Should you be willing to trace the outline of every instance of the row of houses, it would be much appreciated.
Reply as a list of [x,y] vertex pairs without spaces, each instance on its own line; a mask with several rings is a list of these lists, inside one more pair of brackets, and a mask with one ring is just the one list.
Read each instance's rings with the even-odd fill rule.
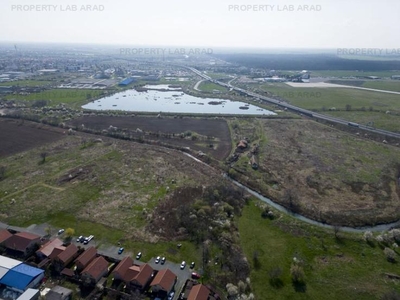
[[[40,249],[36,251],[36,254],[41,260],[38,267],[44,267],[51,263],[55,271],[66,277],[73,278],[80,278],[81,282],[88,286],[94,285],[104,277],[108,275],[111,268],[112,263],[108,262],[104,257],[98,254],[96,248],[90,247],[79,254],[80,249],[74,244],[70,244],[66,248],[61,240],[56,238],[42,245]],[[126,257],[120,261],[111,274],[116,283],[125,283],[127,290],[144,292],[151,288],[152,293],[159,294],[164,297],[173,290],[178,277],[173,272],[168,269],[161,270],[157,272],[147,263],[136,265],[131,257]]]
[[152,293],[165,298],[172,290],[173,292],[178,277],[170,270],[166,268],[159,271],[154,270],[150,265],[146,263],[139,265],[134,263],[133,259],[130,257],[125,257],[116,267],[112,273],[112,275],[117,284],[123,282],[128,290],[138,290],[142,292],[146,291],[150,288]]
[[72,278],[80,277],[83,283],[88,286],[96,284],[103,277],[108,274],[110,265],[112,265],[102,256],[98,255],[96,247],[90,247],[84,250],[79,248],[74,244],[69,244],[68,246],[64,246],[62,241],[58,237],[42,245],[36,252],[36,256],[41,260],[37,267],[43,268],[51,264],[54,270],[64,276]]
[[[140,265],[135,265],[133,259],[129,257],[125,257],[117,266],[112,273],[113,278],[117,284],[123,282],[129,290],[139,290],[142,292],[146,291],[150,289],[152,294],[160,299],[164,299],[174,290],[177,280],[177,276],[169,269],[163,269],[157,272],[147,263]],[[182,293],[180,299],[195,300],[214,300],[219,299],[219,296],[214,293],[209,287],[190,280],[188,280]]]
[[[7,254],[25,259],[34,255],[37,259],[37,268],[4,256],[0,256],[0,284],[18,292],[23,293],[39,285],[44,278],[44,270],[49,266],[60,275],[88,286],[93,286],[109,275],[113,277],[113,286],[117,287],[122,284],[127,291],[151,292],[156,298],[165,299],[174,290],[177,282],[177,275],[167,268],[157,271],[148,263],[135,262],[131,257],[124,257],[121,261],[116,262],[99,255],[95,247],[89,247],[85,249],[78,247],[74,244],[65,245],[63,241],[57,238],[45,242],[40,236],[26,232],[13,233],[7,230],[0,230],[0,244]],[[195,288],[187,291],[184,299],[197,300],[207,300],[214,299],[211,292],[207,287],[197,284]],[[189,284],[190,288],[194,284]]]

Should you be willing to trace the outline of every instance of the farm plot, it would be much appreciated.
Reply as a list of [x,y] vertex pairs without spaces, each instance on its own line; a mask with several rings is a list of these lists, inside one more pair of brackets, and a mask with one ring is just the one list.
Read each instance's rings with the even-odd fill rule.
[[9,119],[4,119],[0,118],[0,157],[10,155],[30,149],[61,139],[64,137],[61,130],[40,124],[24,121]]
[[217,159],[222,160],[228,156],[231,150],[231,141],[229,128],[225,120],[219,119],[181,118],[132,117],[90,116],[92,117],[83,117],[70,121],[69,125],[80,127],[82,126],[99,131],[108,130],[111,126],[116,127],[121,130],[127,131],[131,135],[136,137],[140,136],[144,139],[158,140],[175,146],[188,147],[197,151],[201,151]]

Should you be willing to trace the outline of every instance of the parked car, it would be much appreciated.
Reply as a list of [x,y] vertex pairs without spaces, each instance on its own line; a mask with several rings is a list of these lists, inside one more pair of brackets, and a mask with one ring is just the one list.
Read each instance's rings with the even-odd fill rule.
[[66,231],[64,229],[60,229],[58,232],[58,235],[60,235],[64,233]]
[[164,264],[166,260],[165,256],[164,258],[163,256],[161,259],[161,264]]
[[190,269],[193,269],[195,266],[195,262],[191,262],[190,267]]
[[201,277],[198,273],[194,272],[192,272],[191,277],[194,279],[199,279]]
[[118,254],[122,254],[122,253],[124,250],[123,246],[122,248],[121,246],[118,251]]
[[86,244],[88,244],[94,237],[94,235],[90,235],[90,236],[85,238],[83,243]]
[[155,263],[158,264],[159,263],[161,258],[159,257],[161,256],[157,256],[155,260]]
[[82,235],[78,237],[76,241],[78,242],[82,242],[84,238]]
[[136,259],[139,260],[141,258],[142,254],[142,252],[138,252],[136,256]]
[[175,294],[175,292],[171,292],[168,296],[168,300],[172,300]]
[[184,269],[186,265],[186,262],[184,261],[183,260],[180,266],[180,269]]

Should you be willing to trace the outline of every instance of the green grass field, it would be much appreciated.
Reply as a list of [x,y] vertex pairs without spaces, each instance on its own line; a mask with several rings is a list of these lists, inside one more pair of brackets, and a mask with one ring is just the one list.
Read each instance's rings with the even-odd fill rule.
[[359,111],[325,111],[324,114],[340,118],[346,120],[364,125],[372,126],[373,127],[382,129],[396,132],[400,132],[400,116],[395,115],[376,112],[372,112],[366,111],[365,112]]
[[[399,131],[400,127],[400,117],[394,114],[386,114],[387,111],[397,114],[400,110],[400,95],[360,90],[349,88],[295,88],[282,83],[265,83],[258,86],[259,89],[270,92],[276,95],[292,104],[302,108],[318,111],[325,114],[335,116],[345,120],[359,123],[365,125],[373,121],[375,127],[387,130],[395,131]],[[362,87],[392,90],[400,90],[400,82],[375,82],[365,82]],[[335,107],[336,111],[330,111],[328,110]]]
[[47,100],[49,106],[55,106],[62,103],[66,104],[74,108],[79,109],[81,108],[81,106],[100,96],[105,92],[100,90],[78,89],[52,89],[42,92],[38,93],[34,93],[27,95],[7,95],[6,98],[10,100],[12,99],[30,101],[43,100]]
[[346,85],[348,86],[352,86],[368,88],[383,90],[391,91],[400,92],[400,80],[384,80],[386,81],[378,80],[366,80],[368,81],[360,80],[342,80],[338,79],[340,80],[332,80],[328,81],[329,83]]
[[[371,246],[362,240],[360,235],[352,235],[339,232],[339,238],[335,238],[333,231],[326,231],[295,220],[287,216],[281,216],[274,220],[264,219],[261,216],[262,209],[253,202],[244,208],[239,224],[239,228],[242,246],[252,267],[251,277],[252,287],[257,299],[380,299],[384,293],[395,289],[399,291],[399,282],[385,277],[383,273],[393,273],[398,274],[398,264],[388,262],[381,248],[376,242]],[[302,261],[305,274],[305,286],[293,285],[289,271],[294,257]],[[274,285],[270,281],[270,272],[275,268],[282,269],[281,281]],[[255,252],[258,257],[258,261],[254,260]],[[399,256],[397,251],[397,261]]]
[[366,71],[362,72],[358,71],[336,70],[335,71],[325,70],[314,70],[316,71],[311,71],[311,76],[315,77],[320,76],[324,76],[322,77],[329,76],[340,77],[361,76],[372,76],[385,77],[389,77],[393,75],[398,75],[400,74],[400,70],[390,71]]
[[205,81],[204,81],[199,85],[199,89],[202,91],[207,92],[212,92],[215,90],[219,91],[220,92],[226,92],[228,91],[227,88],[224,87],[211,82]]
[[290,102],[292,104],[303,108],[320,110],[324,107],[327,109],[334,107],[338,109],[345,109],[347,104],[358,109],[363,107],[367,109],[370,107],[377,110],[400,110],[400,95],[388,94],[377,92],[359,90],[348,88],[299,88],[291,87],[285,84],[263,84],[259,87],[263,90],[271,92]]
[[51,81],[41,80],[43,81],[35,80],[21,80],[17,81],[7,82],[2,82],[1,81],[0,86],[40,86],[47,85],[52,83]]
[[392,91],[400,92],[400,80],[393,80],[389,81],[368,81],[363,84],[362,87],[377,89]]

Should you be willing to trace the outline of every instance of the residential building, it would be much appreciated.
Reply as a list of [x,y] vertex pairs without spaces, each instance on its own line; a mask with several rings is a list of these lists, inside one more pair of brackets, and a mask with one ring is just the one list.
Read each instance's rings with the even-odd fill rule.
[[188,296],[187,300],[208,300],[210,295],[210,290],[205,286],[201,284],[199,284],[194,286],[193,286]]
[[10,254],[17,256],[21,256],[26,257],[33,253],[37,248],[40,242],[40,236],[38,235],[26,232],[20,232],[13,235],[6,240],[4,244]]
[[5,243],[12,235],[7,229],[2,229],[4,230],[0,230],[0,245]]
[[54,249],[58,248],[59,253],[57,255],[64,251],[66,247],[63,246],[63,241],[59,240],[61,239],[56,238],[55,240],[49,241],[40,247],[39,250],[36,251],[36,255],[41,259],[47,258],[53,253]]
[[70,245],[66,247],[64,251],[63,251],[59,254],[57,256],[54,260],[54,264],[55,268],[58,272],[60,272],[72,262],[78,255],[78,250],[79,250],[75,244],[70,244]]
[[103,276],[107,275],[108,271],[108,263],[104,258],[103,256],[100,256],[91,261],[91,263],[82,271],[81,276],[81,278],[84,283],[88,285],[95,285]]
[[153,293],[157,293],[160,295],[166,295],[172,291],[175,285],[177,278],[177,277],[173,272],[168,269],[162,269],[164,270],[160,270],[154,278],[150,285]]
[[78,271],[81,271],[86,268],[89,264],[97,255],[97,250],[93,246],[88,248],[76,259],[75,263]]
[[112,273],[113,278],[116,280],[123,280],[124,278],[124,276],[129,268],[133,265],[133,259],[130,257],[128,256],[123,259],[120,262],[115,268]]

